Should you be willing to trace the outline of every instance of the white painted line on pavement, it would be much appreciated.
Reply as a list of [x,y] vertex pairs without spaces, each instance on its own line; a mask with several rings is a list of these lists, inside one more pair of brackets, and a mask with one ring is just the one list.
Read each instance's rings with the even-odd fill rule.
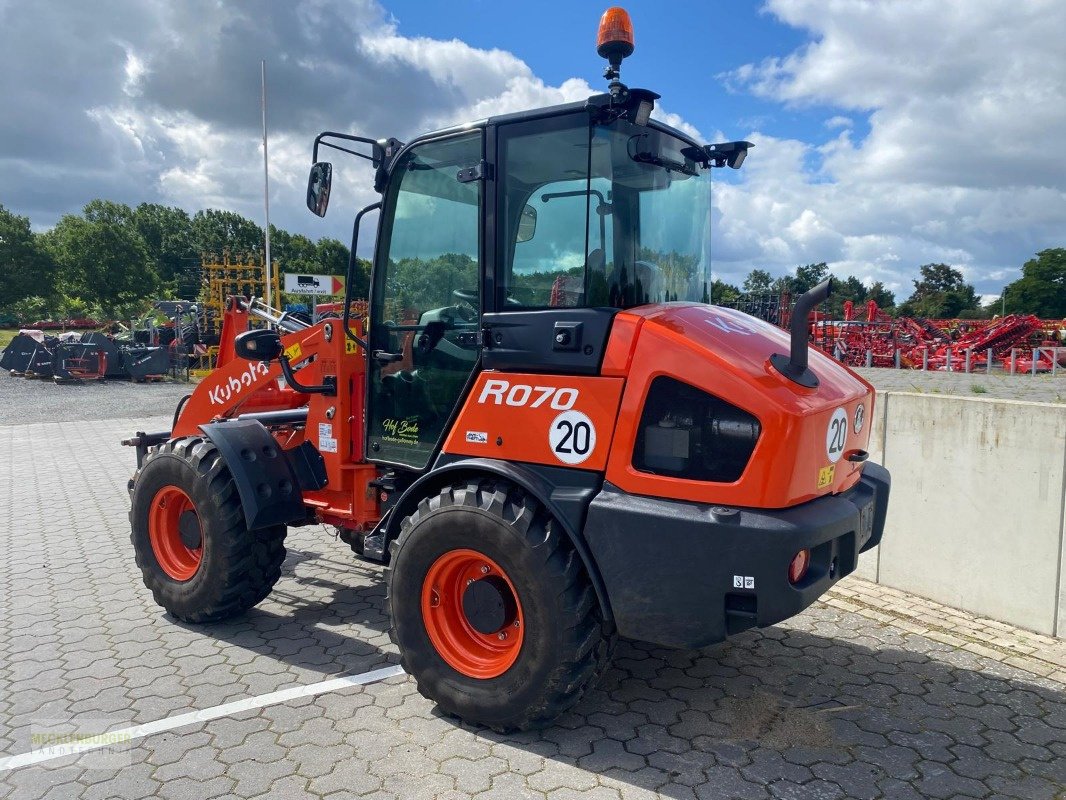
[[307,685],[293,687],[208,708],[169,717],[152,722],[107,732],[108,741],[63,745],[62,752],[54,753],[46,749],[0,758],[0,773],[96,749],[113,746],[116,738],[127,742],[184,726],[213,720],[250,710],[287,702],[295,699],[332,692],[355,686],[365,685],[405,674],[401,666],[394,665],[352,676],[345,676]]

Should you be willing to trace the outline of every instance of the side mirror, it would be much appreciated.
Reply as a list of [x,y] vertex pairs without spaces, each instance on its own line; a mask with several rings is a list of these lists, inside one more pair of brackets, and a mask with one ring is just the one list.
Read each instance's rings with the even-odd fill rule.
[[258,329],[244,332],[237,335],[234,341],[235,352],[238,357],[247,360],[268,362],[276,360],[281,356],[283,349],[280,337],[276,331],[269,329]]
[[312,165],[309,176],[306,200],[307,208],[320,217],[324,217],[328,206],[331,185],[332,165],[328,162],[318,162]]
[[537,212],[535,208],[528,204],[526,204],[521,213],[518,226],[517,237],[517,243],[523,243],[529,241],[534,237],[537,221]]

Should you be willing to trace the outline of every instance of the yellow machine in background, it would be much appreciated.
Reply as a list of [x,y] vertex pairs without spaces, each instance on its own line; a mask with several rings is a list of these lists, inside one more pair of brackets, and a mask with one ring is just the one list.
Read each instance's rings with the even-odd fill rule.
[[[229,251],[223,251],[221,262],[215,254],[203,254],[201,264],[201,303],[203,310],[202,330],[205,336],[215,337],[219,334],[227,297],[235,295],[263,298],[267,295],[267,271],[261,256],[246,256],[231,258]],[[280,297],[280,286],[277,265],[275,261],[273,273],[270,277],[270,296],[275,299]]]

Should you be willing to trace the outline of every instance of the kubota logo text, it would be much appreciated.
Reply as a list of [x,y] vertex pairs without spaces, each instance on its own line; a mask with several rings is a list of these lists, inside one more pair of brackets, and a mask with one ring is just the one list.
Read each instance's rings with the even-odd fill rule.
[[232,376],[224,383],[211,389],[208,394],[212,405],[225,405],[235,396],[254,385],[260,377],[269,374],[269,367],[263,362],[249,363],[245,371],[236,376]]
[[547,403],[550,408],[561,411],[571,409],[577,401],[580,392],[575,388],[563,388],[548,386],[532,386],[524,384],[511,384],[506,380],[489,379],[485,384],[478,399],[478,404],[485,404],[491,401],[497,405],[505,404],[509,406],[539,408]]

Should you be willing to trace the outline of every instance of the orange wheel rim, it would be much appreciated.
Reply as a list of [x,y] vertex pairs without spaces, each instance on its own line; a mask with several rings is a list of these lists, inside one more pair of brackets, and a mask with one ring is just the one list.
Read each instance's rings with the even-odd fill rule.
[[[432,564],[423,583],[421,601],[422,616],[427,633],[436,651],[449,666],[466,676],[481,679],[495,678],[506,672],[516,661],[523,643],[525,626],[521,604],[513,584],[503,569],[495,561],[472,549],[457,549],[444,554]],[[489,602],[485,605],[473,602],[487,597]]]
[[[150,543],[157,562],[163,571],[174,580],[183,582],[192,578],[198,570],[202,560],[202,532],[193,502],[185,492],[176,486],[165,486],[158,491],[151,502],[148,518],[148,528]],[[191,541],[198,536],[199,542]]]

